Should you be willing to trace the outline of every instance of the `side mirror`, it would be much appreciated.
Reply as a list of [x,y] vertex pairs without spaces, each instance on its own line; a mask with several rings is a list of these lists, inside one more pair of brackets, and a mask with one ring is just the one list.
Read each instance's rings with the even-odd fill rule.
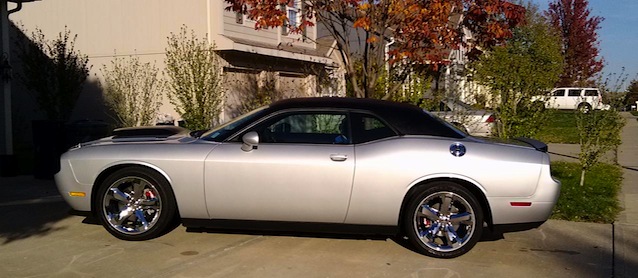
[[257,132],[253,131],[247,133],[242,136],[243,145],[242,145],[241,149],[246,152],[252,151],[253,149],[257,149],[257,148],[259,141],[259,136]]

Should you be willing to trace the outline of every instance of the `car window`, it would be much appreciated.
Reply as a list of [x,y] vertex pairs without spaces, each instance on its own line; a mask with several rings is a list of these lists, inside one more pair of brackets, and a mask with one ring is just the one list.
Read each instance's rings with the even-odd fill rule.
[[560,97],[565,96],[565,90],[563,89],[559,90],[554,91],[552,95],[555,96]]
[[369,115],[360,113],[354,113],[352,117],[353,143],[363,143],[385,138],[396,136],[396,133],[387,125],[381,120],[373,115]]
[[580,96],[581,92],[581,90],[579,89],[570,89],[568,92],[568,96],[572,97],[576,97]]
[[289,113],[275,117],[263,124],[259,125],[256,129],[260,136],[260,141],[264,143],[298,143],[321,144],[350,144],[349,124],[346,113],[310,112],[297,112],[295,113]]
[[599,96],[598,91],[596,90],[586,90],[585,92],[585,96]]
[[234,119],[228,122],[218,126],[202,134],[201,138],[205,140],[221,142],[242,128],[256,119],[262,116],[263,112],[267,107],[267,106],[256,109],[248,113]]

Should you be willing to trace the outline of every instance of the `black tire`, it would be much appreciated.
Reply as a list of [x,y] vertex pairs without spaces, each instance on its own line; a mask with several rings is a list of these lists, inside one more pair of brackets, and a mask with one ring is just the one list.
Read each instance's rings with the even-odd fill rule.
[[592,109],[591,105],[587,103],[582,103],[578,105],[578,110],[581,112],[586,114],[590,112]]
[[96,197],[96,213],[105,229],[114,236],[123,240],[136,241],[152,239],[164,234],[169,229],[175,227],[174,223],[177,217],[177,208],[174,194],[167,181],[162,175],[150,169],[143,167],[128,167],[119,170],[108,176],[100,185]]
[[[403,217],[404,230],[410,241],[420,253],[437,258],[453,258],[464,254],[471,250],[481,237],[483,226],[483,211],[478,201],[467,189],[453,182],[435,182],[427,186],[410,200],[405,210]],[[442,207],[445,202],[450,202],[447,211]]]

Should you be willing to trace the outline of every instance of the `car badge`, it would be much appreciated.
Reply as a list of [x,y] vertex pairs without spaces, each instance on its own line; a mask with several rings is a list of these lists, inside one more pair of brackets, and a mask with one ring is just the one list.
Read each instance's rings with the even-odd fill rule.
[[466,153],[466,147],[462,144],[457,142],[457,143],[452,144],[450,147],[450,153],[455,156],[457,157],[461,157],[462,156]]

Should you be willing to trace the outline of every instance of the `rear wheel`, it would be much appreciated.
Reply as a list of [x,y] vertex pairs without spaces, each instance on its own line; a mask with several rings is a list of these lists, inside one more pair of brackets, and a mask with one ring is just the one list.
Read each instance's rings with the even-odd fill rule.
[[407,206],[403,221],[405,231],[409,239],[419,252],[429,256],[440,258],[452,258],[465,254],[474,246],[481,236],[483,225],[483,214],[481,206],[473,195],[467,190],[458,184],[450,182],[437,182],[430,185],[411,199]]
[[174,195],[165,178],[156,172],[142,167],[130,167],[116,171],[104,180],[98,190],[97,201],[97,214],[106,230],[116,237],[125,240],[147,240],[161,235],[173,224],[176,217],[176,204]]
[[590,104],[588,103],[581,103],[580,105],[579,103],[578,109],[580,112],[585,113],[585,114],[590,112],[592,108]]

